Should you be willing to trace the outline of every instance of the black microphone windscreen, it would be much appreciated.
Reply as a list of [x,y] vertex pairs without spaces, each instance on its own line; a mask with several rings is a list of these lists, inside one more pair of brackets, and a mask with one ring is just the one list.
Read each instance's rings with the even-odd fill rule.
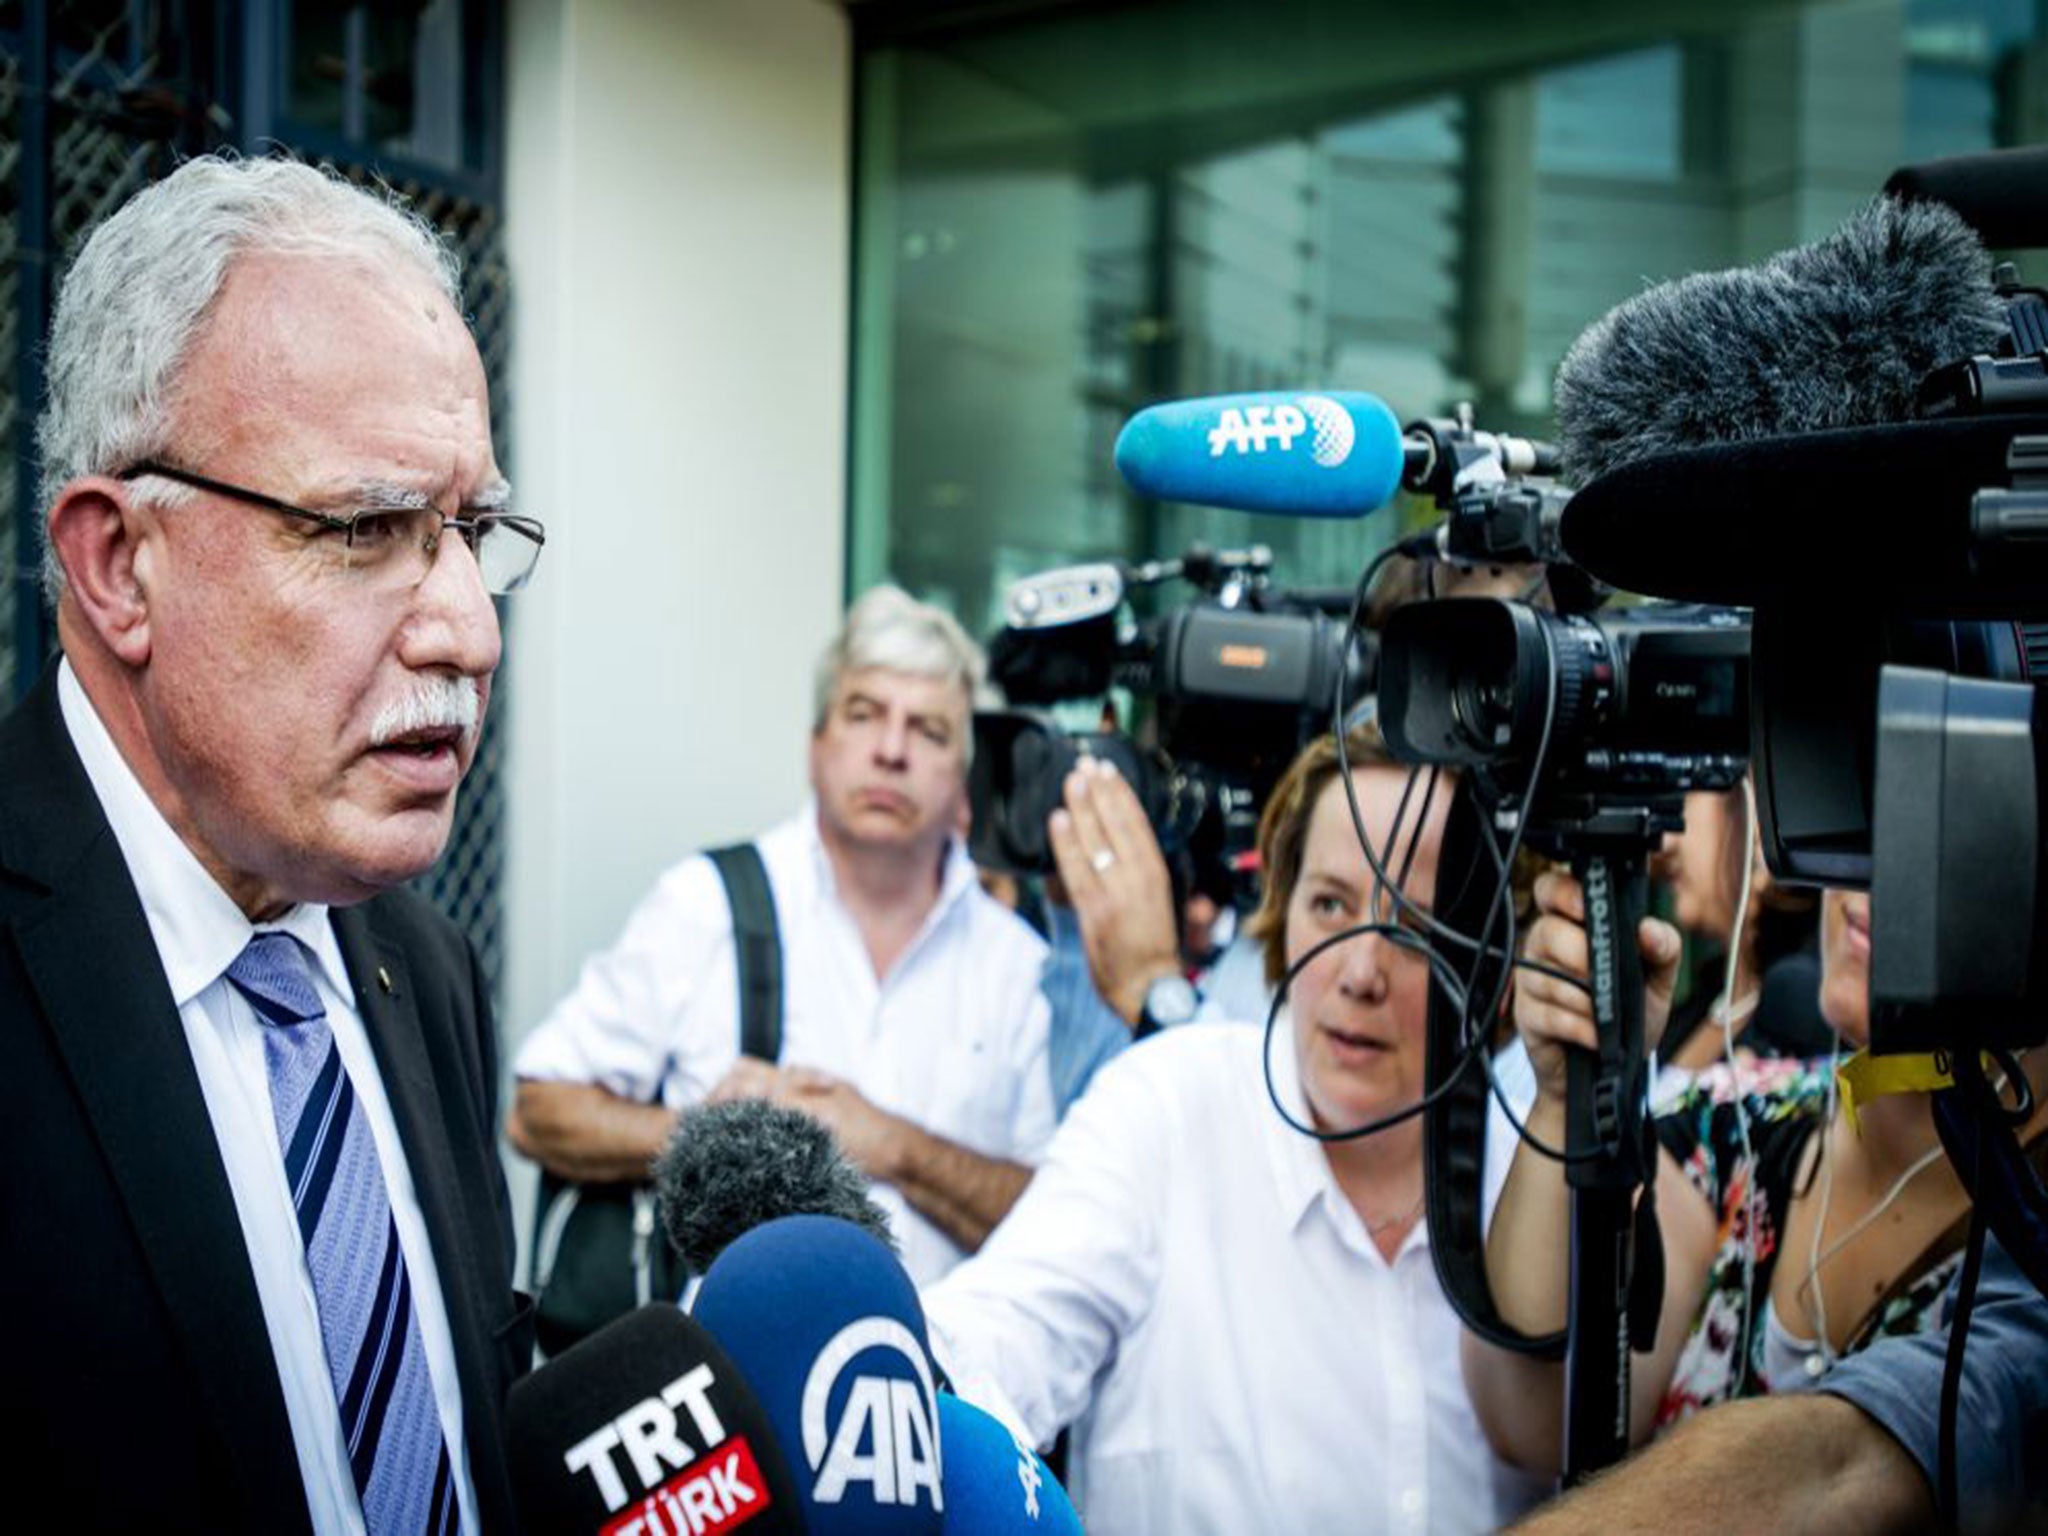
[[[1559,539],[1569,556],[1618,588],[1675,600],[1750,605],[1788,598],[1806,605],[1865,610],[1887,601],[1908,600],[1916,612],[1962,617],[2034,614],[2048,604],[2048,586],[2015,559],[2005,572],[1972,563],[1970,507],[1977,490],[2010,482],[2007,457],[2016,436],[2048,433],[2048,416],[1991,415],[1885,425],[1712,445],[1642,458],[1612,470],[1573,496],[1562,516]],[[1683,529],[1713,529],[1713,537],[1679,536]]]
[[1975,230],[1985,245],[1998,249],[2048,248],[2048,147],[2031,146],[1928,161],[1898,169],[1886,183],[1885,193],[1903,199],[1940,202],[1950,207]]
[[[1554,398],[1567,480],[1583,485],[1631,460],[1712,445],[1913,419],[1919,383],[1933,367],[1990,350],[2005,333],[2004,305],[1989,284],[1990,262],[1982,243],[1960,216],[1940,203],[1878,199],[1824,239],[1783,253],[1757,267],[1702,273],[1657,286],[1613,309],[1579,337],[1559,367]],[[1645,505],[1639,515],[1668,523],[1664,510]]]
[[763,1223],[794,1215],[832,1216],[863,1227],[895,1250],[895,1241],[886,1215],[870,1194],[867,1179],[844,1155],[822,1123],[801,1112],[760,1099],[740,1099],[686,1110],[653,1170],[657,1199],[667,1238],[693,1273],[702,1275],[730,1242]]
[[805,1530],[800,1497],[769,1418],[735,1365],[710,1333],[674,1306],[656,1303],[619,1318],[513,1385],[507,1402],[507,1451],[520,1527],[529,1536],[693,1536],[743,1530],[746,1536],[795,1536]]

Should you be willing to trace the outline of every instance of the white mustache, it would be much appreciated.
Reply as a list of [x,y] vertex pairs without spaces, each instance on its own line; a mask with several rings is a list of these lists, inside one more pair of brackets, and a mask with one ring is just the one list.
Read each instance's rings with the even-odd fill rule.
[[453,727],[467,733],[477,727],[480,711],[479,689],[474,677],[431,675],[417,679],[402,696],[386,704],[374,718],[370,731],[373,746],[382,746],[416,731]]

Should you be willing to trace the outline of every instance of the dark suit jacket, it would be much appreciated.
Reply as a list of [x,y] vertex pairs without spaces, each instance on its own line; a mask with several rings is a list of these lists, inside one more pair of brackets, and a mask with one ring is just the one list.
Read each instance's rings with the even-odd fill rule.
[[[61,722],[53,670],[0,729],[0,1329],[0,1369],[17,1429],[0,1433],[0,1457],[18,1501],[50,1510],[75,1530],[309,1531],[309,1515],[279,1381],[224,1165],[163,970],[119,847]],[[530,1311],[512,1290],[513,1240],[507,1196],[495,1149],[497,1069],[490,1009],[467,942],[410,893],[393,892],[333,917],[430,1234],[459,1367],[469,1457],[486,1531],[513,1525],[502,1435],[504,1392],[530,1356]]]

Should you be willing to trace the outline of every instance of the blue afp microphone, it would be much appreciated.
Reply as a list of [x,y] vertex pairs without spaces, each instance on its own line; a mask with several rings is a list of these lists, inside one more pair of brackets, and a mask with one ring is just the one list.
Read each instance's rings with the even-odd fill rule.
[[1082,1536],[1083,1526],[1065,1492],[1035,1451],[993,1416],[948,1392],[939,1394],[939,1427],[944,1459],[945,1531],[951,1536]]
[[853,1224],[834,1217],[799,1215],[764,1223],[736,1239],[712,1263],[696,1296],[692,1314],[722,1345],[760,1401],[794,1477],[806,1530],[813,1536],[937,1536],[944,1528],[944,1498],[935,1375],[916,1287],[885,1244]]
[[1116,467],[1136,492],[1156,499],[1296,516],[1355,518],[1384,506],[1401,486],[1406,453],[1401,425],[1382,400],[1360,391],[1250,393],[1162,403],[1139,412],[1123,428],[1115,448]]

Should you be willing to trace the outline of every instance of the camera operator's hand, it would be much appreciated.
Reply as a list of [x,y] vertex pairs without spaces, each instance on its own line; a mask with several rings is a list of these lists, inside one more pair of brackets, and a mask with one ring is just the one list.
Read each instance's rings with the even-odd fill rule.
[[1085,757],[1064,781],[1064,807],[1051,813],[1048,829],[1060,878],[1079,922],[1092,978],[1099,994],[1128,1024],[1137,1025],[1148,989],[1154,981],[1180,969],[1171,882],[1161,849],[1136,794],[1110,763]]
[[[1597,1048],[1590,990],[1534,970],[1518,971],[1514,999],[1514,1019],[1527,1048],[1541,1093],[1562,1101],[1566,1091],[1566,1045]],[[1568,873],[1550,870],[1539,877],[1533,891],[1540,916],[1530,929],[1524,948],[1524,957],[1584,979],[1590,975],[1589,941],[1584,926],[1584,897],[1580,883]],[[1637,934],[1644,967],[1644,1029],[1646,1046],[1654,1047],[1663,1033],[1670,1012],[1682,946],[1677,930],[1659,918],[1645,917]]]
[[[1485,1238],[1487,1278],[1502,1320],[1523,1334],[1543,1335],[1566,1327],[1570,1295],[1571,1193],[1563,1164],[1526,1143],[1517,1145]],[[1647,1439],[1668,1389],[1714,1258],[1716,1221],[1712,1207],[1661,1144],[1656,1151],[1656,1205],[1663,1237],[1665,1268],[1655,1346],[1631,1359],[1628,1417],[1631,1444]],[[1532,1471],[1554,1472],[1564,1465],[1565,1381],[1564,1363],[1519,1353],[1467,1333],[1460,1344],[1467,1391],[1486,1436],[1503,1458]],[[1567,1144],[1566,1057],[1568,1046],[1595,1046],[1591,994],[1584,986],[1530,970],[1517,972],[1514,1014],[1539,1086],[1525,1125],[1535,1143],[1555,1149]],[[1583,980],[1590,971],[1582,886],[1566,872],[1550,871],[1538,878],[1534,893],[1540,916],[1528,935],[1524,957]],[[1644,1030],[1647,1044],[1660,1038],[1667,1022],[1681,944],[1676,929],[1658,919],[1644,918],[1637,933],[1644,969]]]

